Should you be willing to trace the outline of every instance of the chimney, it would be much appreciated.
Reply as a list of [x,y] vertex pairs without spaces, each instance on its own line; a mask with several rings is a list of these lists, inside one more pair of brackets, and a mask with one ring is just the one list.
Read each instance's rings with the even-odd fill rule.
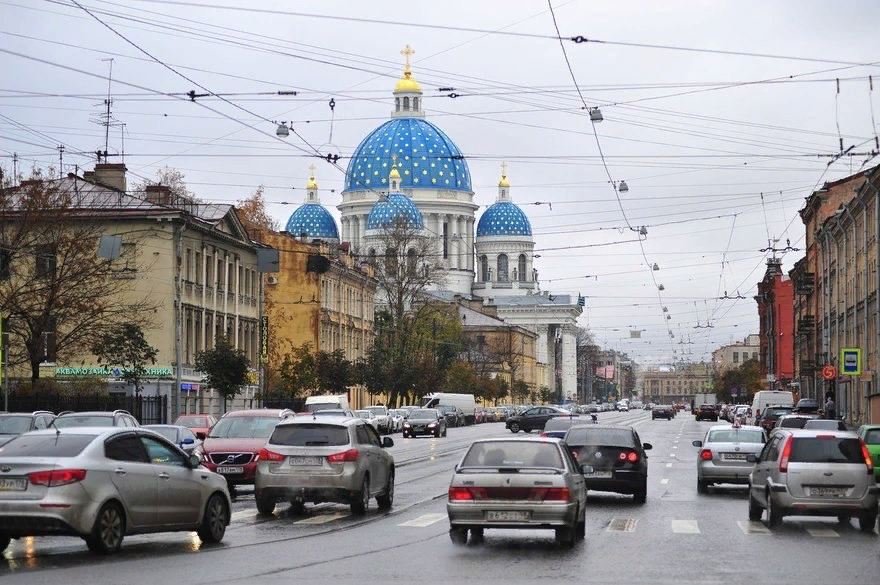
[[171,205],[171,192],[170,187],[162,185],[148,185],[146,188],[145,198],[147,202],[162,205]]
[[95,165],[95,180],[105,186],[113,188],[123,192],[127,192],[126,177],[126,166],[121,163],[116,164],[104,163],[100,163]]
[[83,179],[90,182],[94,182],[96,180],[95,177],[95,172],[93,171],[84,171],[83,174]]

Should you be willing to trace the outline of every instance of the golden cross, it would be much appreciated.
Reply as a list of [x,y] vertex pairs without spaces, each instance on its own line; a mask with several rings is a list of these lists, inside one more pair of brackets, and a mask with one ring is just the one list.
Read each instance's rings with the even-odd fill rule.
[[502,176],[505,177],[507,176],[507,165],[506,161],[502,161],[501,165],[502,171]]
[[313,164],[312,164],[307,168],[309,168],[311,177],[314,178],[315,176],[315,171],[317,167]]
[[409,71],[411,67],[410,58],[415,52],[411,47],[407,44],[405,48],[399,52],[405,56],[405,71]]

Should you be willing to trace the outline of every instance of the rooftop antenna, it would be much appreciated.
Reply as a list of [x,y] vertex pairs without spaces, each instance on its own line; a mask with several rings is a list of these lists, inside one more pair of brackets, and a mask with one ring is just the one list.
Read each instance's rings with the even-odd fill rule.
[[109,143],[109,130],[111,118],[111,106],[112,102],[111,95],[113,58],[108,58],[101,61],[109,62],[108,83],[108,88],[107,97],[104,102],[106,109],[104,117],[105,135],[105,141],[104,150],[105,162],[107,162],[107,155]]
[[65,149],[64,145],[60,145],[56,148],[59,152],[59,174],[63,176],[63,157],[64,149]]

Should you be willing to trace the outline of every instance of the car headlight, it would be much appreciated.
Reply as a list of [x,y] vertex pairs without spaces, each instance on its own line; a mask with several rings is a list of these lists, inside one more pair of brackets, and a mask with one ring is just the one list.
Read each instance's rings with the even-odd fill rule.
[[411,424],[407,422],[402,425],[406,428],[411,427]]
[[428,428],[435,427],[437,424],[437,422],[433,422],[429,424],[428,423]]

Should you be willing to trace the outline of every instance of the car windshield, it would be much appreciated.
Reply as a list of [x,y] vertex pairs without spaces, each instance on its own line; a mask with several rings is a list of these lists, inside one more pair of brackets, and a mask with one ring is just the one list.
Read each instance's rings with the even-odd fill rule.
[[31,419],[32,417],[28,415],[23,416],[11,415],[0,416],[0,435],[18,435],[26,432],[30,429]]
[[409,418],[411,420],[436,420],[437,416],[437,412],[434,410],[415,410],[410,413]]
[[545,431],[549,431],[566,430],[572,426],[582,424],[590,424],[592,419],[584,417],[575,417],[571,418],[563,417],[549,419],[544,428]]
[[386,414],[386,408],[384,407],[370,407],[364,410],[368,410],[367,411],[372,413],[377,416]]
[[55,419],[52,424],[56,428],[95,427],[110,427],[114,426],[114,419],[112,415],[74,415],[65,415]]
[[363,419],[367,419],[371,418],[371,414],[369,411],[363,410],[357,410],[356,413],[358,417]]
[[178,425],[185,426],[189,428],[205,428],[210,426],[206,417],[180,417],[176,423]]
[[558,448],[555,444],[532,441],[492,441],[490,442],[478,442],[472,445],[461,465],[462,468],[471,467],[511,467],[515,468],[528,467],[541,467],[562,468],[564,464]]
[[448,413],[453,412],[455,411],[455,407],[446,405],[439,405],[435,408],[445,414]]
[[809,419],[798,417],[794,417],[790,418],[785,418],[781,419],[780,428],[794,428],[803,429]]
[[761,431],[748,429],[732,429],[725,429],[713,430],[709,432],[708,442],[741,443],[764,443],[763,433]]
[[846,463],[865,464],[859,439],[853,438],[840,438],[832,436],[828,437],[793,437],[789,461],[793,463]]
[[867,444],[876,445],[880,445],[880,429],[872,429],[867,431],[864,437],[864,442]]
[[574,427],[570,430],[566,437],[566,442],[570,445],[612,446],[633,447],[634,443],[632,431],[627,429]]
[[806,429],[831,430],[845,430],[845,426],[840,421],[830,420],[814,419],[807,422],[804,427]]
[[314,423],[277,426],[269,440],[269,444],[300,447],[319,446],[341,446],[349,444],[349,433],[347,427],[339,425]]
[[175,443],[178,441],[177,436],[177,431],[175,428],[167,427],[148,427],[147,428],[152,431],[157,433],[164,437],[170,441]]
[[235,439],[268,438],[279,421],[276,417],[258,416],[236,416],[222,419],[216,423],[210,432],[209,438],[226,438]]
[[94,440],[97,435],[72,434],[53,434],[29,435],[23,435],[14,439],[0,448],[0,457],[74,457],[80,454],[86,446]]

